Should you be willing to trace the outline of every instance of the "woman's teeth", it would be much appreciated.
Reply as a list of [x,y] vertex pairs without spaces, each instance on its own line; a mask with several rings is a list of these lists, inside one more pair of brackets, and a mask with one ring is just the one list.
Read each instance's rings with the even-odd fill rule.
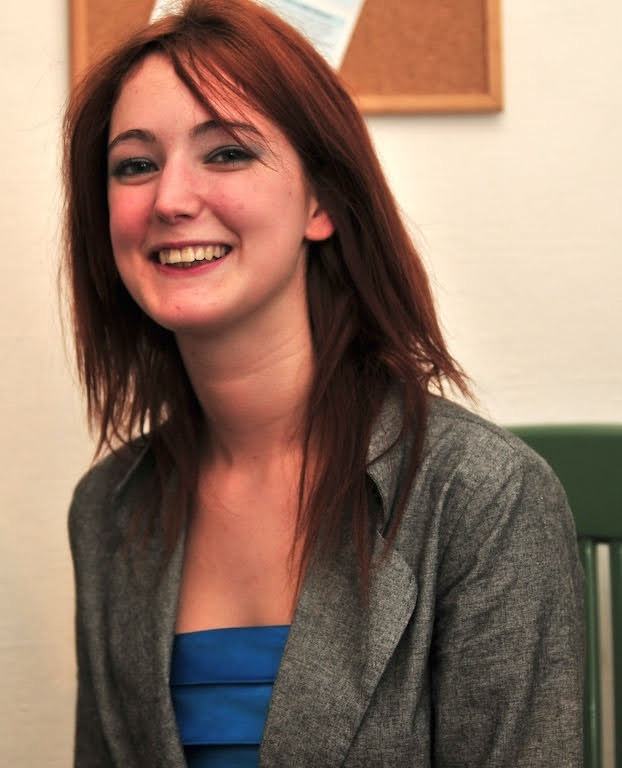
[[229,250],[228,246],[222,245],[211,245],[207,246],[187,246],[180,249],[173,248],[160,250],[158,254],[159,262],[163,265],[187,263],[191,263],[195,261],[201,261],[205,260],[210,261],[222,258]]

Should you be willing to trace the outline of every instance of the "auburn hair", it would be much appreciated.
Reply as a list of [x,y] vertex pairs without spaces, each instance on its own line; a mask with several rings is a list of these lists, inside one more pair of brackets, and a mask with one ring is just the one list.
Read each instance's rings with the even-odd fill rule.
[[[147,56],[155,52],[168,57],[181,80],[218,121],[223,119],[217,105],[241,102],[264,115],[281,129],[300,157],[313,191],[336,227],[328,240],[308,243],[307,292],[315,360],[314,379],[306,411],[297,532],[302,542],[301,576],[313,555],[327,556],[346,535],[358,553],[362,585],[368,585],[376,512],[368,503],[366,483],[367,452],[372,428],[389,388],[398,389],[403,405],[403,434],[414,428],[414,444],[397,508],[386,538],[390,547],[417,467],[424,435],[428,394],[449,382],[466,393],[465,377],[446,349],[423,264],[405,228],[374,151],[364,121],[337,75],[302,36],[267,9],[248,0],[189,0],[182,12],[150,24],[93,67],[73,94],[65,119],[66,246],[64,269],[68,280],[79,375],[86,393],[88,418],[99,434],[98,450],[130,443],[137,434],[149,434],[158,471],[160,493],[174,470],[178,489],[164,506],[164,528],[170,552],[184,526],[196,493],[198,440],[205,423],[172,333],[153,322],[130,297],[116,270],[110,239],[107,194],[107,144],[111,113],[127,75]],[[310,445],[319,446],[311,473],[308,458]]]

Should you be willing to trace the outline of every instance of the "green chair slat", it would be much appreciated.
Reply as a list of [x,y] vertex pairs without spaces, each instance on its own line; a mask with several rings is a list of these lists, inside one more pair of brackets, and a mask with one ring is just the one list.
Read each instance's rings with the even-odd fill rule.
[[622,768],[622,542],[615,542],[610,547],[610,561],[612,608],[613,649],[615,662],[614,667],[614,696],[616,743],[616,764],[618,768]]
[[601,711],[599,636],[598,607],[598,593],[596,551],[594,543],[589,540],[579,540],[579,551],[585,575],[585,612],[586,620],[585,653],[584,708],[584,766],[595,768],[601,765],[601,735],[600,731]]
[[592,537],[603,541],[622,538],[622,433],[622,426],[593,425],[559,425],[543,426],[516,426],[510,429],[548,461],[560,479],[570,500],[578,535]]

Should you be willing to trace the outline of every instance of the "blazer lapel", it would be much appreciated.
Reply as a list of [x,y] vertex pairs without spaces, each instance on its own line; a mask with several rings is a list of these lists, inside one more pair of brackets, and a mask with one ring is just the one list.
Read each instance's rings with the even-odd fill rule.
[[[320,765],[324,768],[342,766],[377,685],[414,611],[417,597],[417,583],[411,568],[395,548],[385,554],[385,538],[378,532],[372,562],[379,564],[373,569],[367,609],[361,602],[356,556],[351,547],[343,547],[335,562],[312,564],[306,577],[274,687],[260,754],[260,768],[285,768]],[[396,500],[405,454],[404,444],[396,441],[402,425],[401,403],[396,393],[388,393],[375,423],[368,451],[368,504],[377,506],[379,524],[383,531],[388,527]]]
[[[135,743],[139,746],[138,764],[158,766],[185,766],[169,691],[169,671],[183,556],[184,540],[182,535],[167,566],[163,537],[155,532],[143,546],[142,542],[136,542],[130,554],[122,547],[117,550],[111,571],[108,610],[111,661],[117,680],[120,702]],[[128,499],[122,499],[123,507],[129,508]]]
[[[342,550],[337,567],[316,564],[310,569],[301,594],[274,688],[260,754],[260,767],[267,768],[320,765],[324,768],[334,768],[343,764],[379,680],[414,610],[417,593],[416,581],[410,568],[396,551],[390,552],[378,567],[372,580],[367,611],[361,603],[355,554],[350,550]],[[383,552],[384,540],[378,535],[374,554],[376,559]]]

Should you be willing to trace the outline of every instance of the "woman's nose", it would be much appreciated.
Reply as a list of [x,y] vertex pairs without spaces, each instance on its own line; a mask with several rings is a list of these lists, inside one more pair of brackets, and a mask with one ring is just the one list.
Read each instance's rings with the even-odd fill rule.
[[161,170],[154,205],[154,212],[157,218],[168,223],[173,223],[180,219],[194,218],[201,211],[202,201],[192,171],[182,163],[169,163]]

